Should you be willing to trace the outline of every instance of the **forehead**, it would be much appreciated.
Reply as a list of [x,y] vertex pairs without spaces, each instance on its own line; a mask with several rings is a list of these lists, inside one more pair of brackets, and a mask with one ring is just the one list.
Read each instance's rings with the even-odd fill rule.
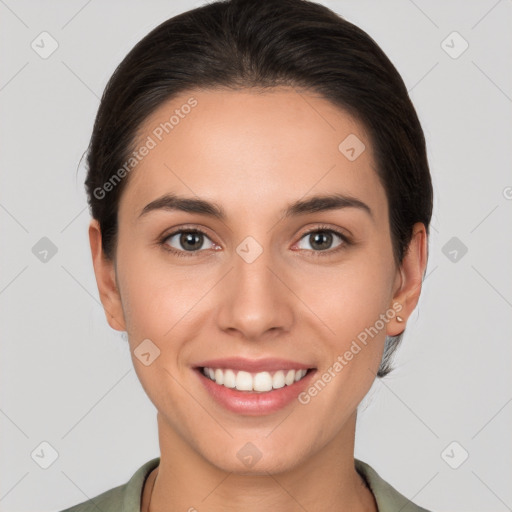
[[[164,103],[144,121],[138,131],[136,149],[144,153],[131,173],[119,207],[128,206],[135,216],[148,202],[167,192],[205,197],[225,205],[226,210],[253,209],[260,205],[268,210],[274,201],[278,210],[283,204],[311,194],[341,192],[363,198],[377,209],[386,207],[386,198],[376,174],[371,144],[364,126],[346,112],[313,93],[284,87],[267,90],[194,90],[180,95]],[[141,151],[144,145],[149,149]]]

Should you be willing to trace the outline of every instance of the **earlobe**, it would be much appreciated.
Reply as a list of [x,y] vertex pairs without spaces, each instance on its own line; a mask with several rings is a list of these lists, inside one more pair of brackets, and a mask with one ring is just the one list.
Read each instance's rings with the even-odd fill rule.
[[[397,336],[403,332],[407,320],[418,303],[422,286],[422,281],[427,261],[427,246],[428,240],[424,224],[422,223],[416,223],[413,227],[413,232],[410,243],[399,270],[400,272],[400,285],[396,290],[392,302],[395,306],[396,316],[388,325],[387,332],[388,336]],[[400,304],[400,308],[397,308],[396,304]]]
[[119,331],[125,331],[126,329],[120,294],[117,286],[115,269],[113,261],[105,256],[102,245],[101,234],[101,229],[99,223],[96,219],[92,219],[89,226],[89,238],[92,260],[97,284],[100,297],[105,313],[107,321],[112,328]]

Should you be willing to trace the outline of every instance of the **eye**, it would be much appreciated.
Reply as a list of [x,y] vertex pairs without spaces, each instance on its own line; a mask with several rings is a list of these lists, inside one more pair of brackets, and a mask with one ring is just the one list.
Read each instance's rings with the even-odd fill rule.
[[[178,255],[179,256],[188,256],[193,254],[185,254],[188,253],[195,253],[202,249],[210,249],[214,247],[213,243],[205,233],[196,228],[194,229],[183,229],[166,235],[160,242],[165,249]],[[209,240],[211,245],[208,247],[204,247],[205,239]]]
[[[343,234],[330,228],[324,227],[318,227],[305,233],[301,238],[301,240],[305,240],[311,247],[297,247],[300,249],[312,250],[316,253],[321,252],[327,252],[331,254],[340,250],[350,243],[347,237]],[[336,238],[340,239],[342,241],[332,250],[330,250]]]
[[[191,256],[205,249],[211,249],[218,250],[219,246],[212,242],[205,232],[197,228],[189,228],[175,231],[162,237],[159,243],[165,250],[179,256]],[[299,245],[299,249],[308,250],[315,256],[331,255],[343,249],[351,243],[347,236],[329,227],[321,226],[304,233],[301,239],[308,243],[311,247],[302,247]],[[334,249],[330,248],[337,237],[341,242]],[[210,245],[205,247],[205,241],[209,241]]]

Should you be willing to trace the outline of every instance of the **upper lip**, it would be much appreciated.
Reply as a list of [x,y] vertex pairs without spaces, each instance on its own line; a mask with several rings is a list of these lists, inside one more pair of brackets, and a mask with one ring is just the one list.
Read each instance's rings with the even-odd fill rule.
[[199,368],[203,367],[225,369],[230,369],[255,373],[259,372],[295,369],[304,369],[315,368],[311,365],[305,364],[295,361],[275,358],[249,359],[238,357],[229,357],[220,359],[206,360],[194,366]]

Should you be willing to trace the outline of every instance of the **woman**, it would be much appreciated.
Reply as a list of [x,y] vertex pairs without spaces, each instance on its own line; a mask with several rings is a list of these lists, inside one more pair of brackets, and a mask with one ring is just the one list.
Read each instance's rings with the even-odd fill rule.
[[357,408],[375,380],[391,372],[391,356],[399,345],[408,318],[417,305],[427,262],[433,195],[423,132],[400,75],[371,37],[323,6],[302,0],[233,0],[206,5],[165,21],[138,43],[118,67],[107,86],[99,108],[89,149],[86,185],[92,217],[89,236],[98,289],[110,327],[127,332],[134,366],[143,387],[156,408],[161,455],[139,468],[129,482],[68,510],[81,511],[275,510],[286,511],[422,511],[377,474],[370,465],[353,457]]

